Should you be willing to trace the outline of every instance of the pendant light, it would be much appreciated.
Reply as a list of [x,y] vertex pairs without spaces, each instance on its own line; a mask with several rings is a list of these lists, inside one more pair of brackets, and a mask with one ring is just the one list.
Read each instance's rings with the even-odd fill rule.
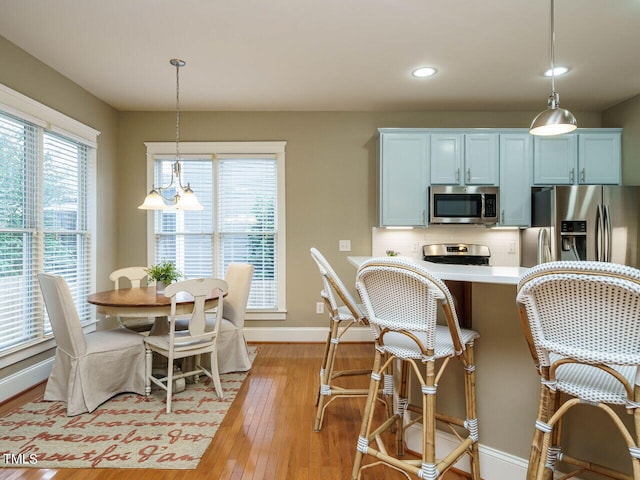
[[559,96],[555,89],[555,75],[554,71],[555,65],[555,53],[554,0],[551,0],[551,37],[550,41],[551,65],[551,94],[548,99],[548,108],[544,111],[538,114],[533,121],[530,128],[530,133],[534,135],[546,136],[557,135],[570,132],[577,128],[577,121],[571,112],[565,109],[559,108]]
[[[137,208],[149,210],[203,210],[202,206],[191,188],[189,182],[185,187],[182,182],[179,143],[179,69],[185,65],[185,61],[178,59],[171,59],[170,64],[176,67],[176,160],[172,166],[172,173],[169,185],[162,187],[157,187],[154,185],[142,204]],[[176,184],[176,194],[172,197],[168,198],[163,195],[163,191],[169,189],[174,186],[174,180]]]

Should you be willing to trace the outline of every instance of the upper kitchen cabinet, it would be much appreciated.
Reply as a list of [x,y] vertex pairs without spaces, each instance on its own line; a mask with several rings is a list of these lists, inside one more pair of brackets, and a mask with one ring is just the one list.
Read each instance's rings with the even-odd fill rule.
[[427,202],[429,167],[429,144],[430,136],[425,133],[386,133],[382,132],[380,144],[379,175],[379,226],[426,226],[428,222],[428,206]]
[[621,184],[621,136],[620,132],[605,133],[580,133],[578,136],[578,182],[581,184],[611,184],[616,185]]
[[438,185],[498,185],[498,141],[499,135],[495,133],[462,134],[452,133],[432,133],[431,138],[430,160],[431,164],[431,184]]
[[621,129],[599,129],[597,130],[580,130],[576,133],[562,135],[555,137],[534,137],[533,185],[607,184],[621,184]]
[[500,226],[509,226],[526,227],[530,226],[531,214],[530,170],[533,147],[532,136],[528,133],[500,134],[500,175],[499,222]]

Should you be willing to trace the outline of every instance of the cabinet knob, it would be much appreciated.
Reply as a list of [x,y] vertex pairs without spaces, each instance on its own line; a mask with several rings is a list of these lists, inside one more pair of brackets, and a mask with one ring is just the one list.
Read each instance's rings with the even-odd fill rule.
[[504,223],[505,219],[505,211],[503,208],[501,211],[501,223]]
[[580,172],[580,181],[581,183],[585,183],[585,170],[583,167]]
[[572,184],[575,180],[575,168],[572,168],[570,172],[570,181]]

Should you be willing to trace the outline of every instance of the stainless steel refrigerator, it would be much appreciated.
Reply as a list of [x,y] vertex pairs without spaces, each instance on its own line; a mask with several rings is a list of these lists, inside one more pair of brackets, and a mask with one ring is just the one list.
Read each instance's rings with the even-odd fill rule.
[[544,188],[533,188],[532,193],[532,228],[521,231],[522,258],[521,264],[528,267],[548,261],[563,260],[590,260],[611,262],[639,267],[640,191],[640,187],[626,186],[591,185],[587,186],[559,186]]

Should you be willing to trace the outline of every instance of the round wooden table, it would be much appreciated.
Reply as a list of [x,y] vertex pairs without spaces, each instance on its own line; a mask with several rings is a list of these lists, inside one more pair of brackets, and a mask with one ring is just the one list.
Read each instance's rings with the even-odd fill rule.
[[[155,287],[141,287],[139,288],[128,288],[104,291],[91,294],[86,298],[89,303],[97,306],[97,312],[109,316],[129,318],[142,318],[155,317],[154,325],[150,334],[159,335],[168,333],[168,325],[167,318],[171,312],[171,299],[162,294],[157,294]],[[181,316],[191,314],[193,306],[193,297],[185,292],[179,292],[177,296],[176,315]],[[218,305],[219,291],[215,290],[205,300],[205,309],[210,310]]]

